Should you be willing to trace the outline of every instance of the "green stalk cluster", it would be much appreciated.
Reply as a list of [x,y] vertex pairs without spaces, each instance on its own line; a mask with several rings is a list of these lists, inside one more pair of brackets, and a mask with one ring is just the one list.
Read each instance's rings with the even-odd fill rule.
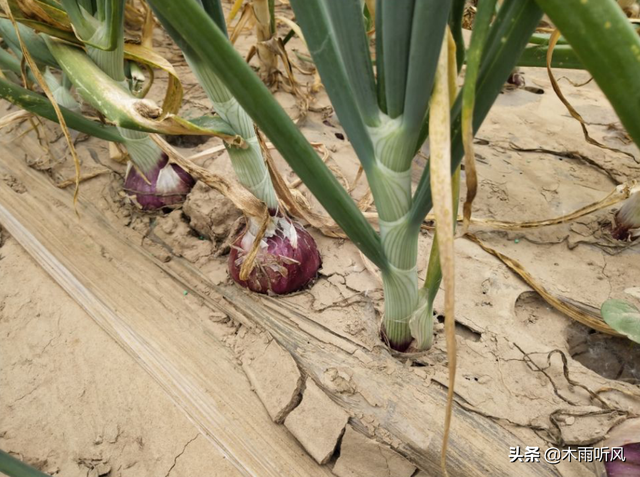
[[[138,100],[132,92],[125,73],[124,40],[124,12],[125,0],[103,0],[98,2],[86,0],[63,0],[62,5],[73,24],[75,36],[84,44],[86,52],[57,40],[45,34],[38,34],[26,26],[19,25],[21,35],[31,55],[44,72],[43,76],[57,103],[64,108],[63,115],[80,111],[80,107],[71,93],[72,84],[83,99],[93,106],[116,126],[115,140],[123,144],[131,161],[125,179],[125,187],[131,200],[137,203],[142,209],[153,210],[181,203],[193,184],[193,179],[185,172],[175,166],[168,165],[167,157],[146,131],[153,130],[153,124],[149,122],[141,128],[135,102],[142,103],[147,100]],[[0,33],[19,59],[21,54],[13,26],[8,21],[0,20]],[[78,116],[72,116],[73,125],[85,133],[94,134],[99,127],[97,123]],[[28,109],[33,104],[23,96],[14,97],[19,105]],[[45,115],[40,103],[33,111],[51,119],[58,120],[47,111]],[[7,61],[6,55],[0,55],[0,60],[15,70],[15,65]],[[52,69],[62,70],[61,80],[53,73]],[[137,128],[142,130],[128,130],[127,126]],[[149,107],[158,108],[149,103]]]
[[[414,152],[424,143],[429,100],[442,39],[452,11],[450,1],[378,0],[376,11],[376,64],[374,73],[360,0],[292,0],[292,6],[336,112],[361,162],[371,188],[380,219],[380,233],[375,232],[346,193],[274,99],[228,42],[222,29],[201,13],[201,7],[196,0],[186,0],[179,8],[169,0],[150,0],[154,10],[187,56],[196,55],[219,79],[268,136],[310,190],[360,249],[381,269],[385,294],[384,332],[395,349],[405,349],[412,339],[409,322],[416,313],[426,313],[417,278],[417,241],[422,221],[431,206],[429,175],[426,171],[417,189],[412,195],[410,170]],[[495,21],[483,57],[483,63],[478,82],[478,97],[483,100],[474,113],[474,127],[478,127],[525,46],[542,14],[532,0],[512,0]],[[452,137],[459,142],[459,105],[453,108]],[[461,159],[461,145],[454,144],[452,170],[457,169]]]
[[[229,257],[229,274],[238,284],[255,292],[264,293],[284,294],[296,291],[310,283],[316,276],[322,261],[314,239],[304,228],[280,212],[276,194],[256,132],[253,120],[235,95],[230,92],[228,83],[203,58],[200,51],[191,47],[161,12],[156,9],[155,13],[174,40],[181,48],[185,58],[210,99],[217,114],[243,142],[243,147],[225,144],[233,167],[239,182],[266,205],[271,216],[263,234],[258,240],[258,235],[263,224],[253,217],[248,218],[248,227],[235,242]],[[226,28],[220,3],[215,0],[203,0],[202,4],[197,5],[200,17],[210,22],[220,35],[226,38]],[[251,255],[253,250],[257,250],[253,267],[247,275],[243,270],[246,258]]]
[[[430,312],[439,282],[436,252],[432,254],[426,289],[418,289],[417,246],[421,223],[432,206],[430,171],[426,168],[413,192],[410,173],[413,156],[426,140],[429,129],[429,101],[444,31],[449,24],[458,45],[459,60],[465,54],[459,30],[463,0],[377,0],[374,13],[370,0],[364,13],[362,0],[291,0],[296,16],[336,112],[365,171],[380,219],[380,232],[376,232],[347,193],[253,71],[228,41],[220,0],[148,0],[160,20],[182,50],[223,121],[244,140],[245,148],[226,146],[240,181],[274,211],[277,207],[277,199],[253,129],[253,120],[265,133],[317,199],[365,255],[380,268],[385,286],[385,334],[395,349],[405,349],[416,336],[420,347],[430,346],[432,321]],[[472,68],[472,112],[459,94],[451,110],[451,173],[457,172],[464,153],[462,132],[477,131],[531,39],[544,11],[562,32],[569,45],[558,46],[557,61],[573,68],[583,64],[592,74],[634,140],[640,143],[640,90],[635,83],[640,76],[640,40],[614,0],[505,0],[487,27],[484,41],[472,43],[466,59]],[[84,42],[92,59],[117,82],[124,81],[120,48],[123,0],[105,0],[91,13],[94,2],[87,0],[62,0],[79,38]],[[144,134],[121,131],[117,136],[133,150],[137,144],[146,149]],[[535,37],[522,61],[536,62],[545,40]],[[375,67],[364,23],[376,18]],[[17,102],[20,88],[0,79],[0,94]],[[46,47],[33,49],[44,65],[57,66]],[[44,104],[27,93],[22,98],[33,108],[45,114]],[[88,126],[65,108],[64,114],[77,125]],[[480,1],[480,8],[492,9],[493,0]],[[99,134],[113,135],[113,129],[104,128]],[[114,112],[126,110],[110,104]]]
[[[30,47],[33,51],[33,56],[55,99],[58,104],[76,112],[80,111],[80,106],[71,93],[70,86],[65,80],[65,75],[60,79],[53,74],[51,65],[55,64],[55,60],[49,53],[44,42],[27,27],[19,25],[22,38]],[[23,57],[14,28],[9,19],[0,19],[0,35],[13,55],[4,49],[0,49],[0,68],[9,79],[16,84],[20,85],[22,72],[21,64]],[[32,71],[26,67],[26,80],[33,84],[38,83]]]
[[[132,162],[145,176],[150,174],[158,165],[162,158],[162,152],[158,145],[151,139],[147,133],[118,127],[119,132],[125,140],[124,145]],[[87,45],[86,50],[88,55],[95,64],[115,81],[121,84],[124,88],[128,88],[124,67],[124,36],[119,36],[115,48],[111,52]],[[92,43],[98,43],[107,30],[104,26],[100,26],[92,37]]]
[[278,210],[278,201],[258,140],[252,119],[214,73],[196,58],[186,56],[189,65],[210,99],[216,112],[231,128],[235,133],[243,139],[246,146],[242,148],[226,144],[225,145],[234,169],[240,183],[266,204],[268,208],[274,212]]
[[[124,0],[112,0],[108,2],[97,2],[95,11],[91,2],[76,2],[76,0],[64,0],[63,5],[68,12],[74,12],[69,16],[82,24],[73,23],[79,36],[86,35],[87,41],[86,48],[87,54],[98,67],[124,88],[128,89],[124,68],[124,18],[123,14]],[[68,76],[63,72],[60,80],[51,70],[62,68],[54,53],[47,45],[47,41],[26,26],[19,25],[21,35],[32,56],[41,67],[44,77],[58,104],[73,112],[80,112],[80,106],[71,92],[71,83]],[[118,142],[124,143],[132,160],[138,169],[144,173],[148,173],[156,167],[162,155],[161,149],[145,133],[119,128]],[[9,20],[0,19],[0,34],[16,56],[16,59],[3,50],[0,53],[0,64],[16,74],[20,74],[20,61],[22,55],[13,26]],[[82,129],[91,135],[99,127],[91,125],[89,121],[83,121],[87,125]],[[29,70],[28,79],[33,83],[37,82]],[[111,47],[111,51],[99,48]],[[76,14],[81,12],[81,19]]]
[[[94,10],[90,2],[77,2],[77,0],[65,0],[63,3],[72,20],[81,39],[85,36],[86,52],[90,59],[104,72],[112,79],[124,88],[129,89],[125,73],[124,44],[124,0],[116,0],[105,2],[98,2]],[[117,127],[124,140],[124,145],[130,159],[137,169],[146,176],[154,171],[162,160],[162,152],[158,145],[146,133]],[[77,9],[83,13],[82,20],[77,16]]]
[[[191,48],[160,11],[154,10],[167,31],[182,50],[186,60],[212,103],[215,111],[231,128],[233,132],[242,138],[245,144],[244,148],[226,144],[226,148],[239,181],[259,199],[263,201],[274,215],[278,208],[278,201],[257,137],[253,120],[230,91],[225,83],[195,49]],[[209,16],[204,15],[226,39],[226,26],[219,2],[215,1],[205,2],[202,6]],[[257,232],[259,226],[252,218],[249,223],[253,233]]]
[[[84,50],[73,45],[69,35],[49,25],[46,31],[51,34],[39,36],[27,28],[24,36],[35,41],[34,56],[41,56],[64,72],[82,98],[101,113],[117,130],[119,142],[125,146],[131,160],[126,173],[124,188],[131,201],[145,210],[156,210],[181,204],[196,180],[170,159],[148,133],[179,134],[203,134],[220,137],[224,140],[239,181],[256,197],[265,203],[270,213],[270,220],[264,229],[254,214],[249,220],[248,230],[237,239],[229,259],[229,270],[233,280],[257,292],[282,294],[297,291],[316,277],[321,261],[314,239],[305,229],[278,210],[279,203],[252,119],[213,71],[203,62],[195,51],[186,49],[185,56],[210,97],[217,114],[187,120],[175,114],[177,99],[182,93],[175,83],[175,75],[169,67],[164,67],[172,75],[163,108],[148,99],[138,97],[138,85],[142,71],[134,67],[126,68],[124,52],[140,55],[139,48],[125,48],[123,32],[125,0],[60,0],[72,24],[76,39],[83,44]],[[34,104],[30,95],[16,96],[16,88],[8,88],[0,79],[0,93],[4,92],[6,98],[47,117],[53,117],[42,103]],[[226,34],[221,5],[215,0],[204,0],[199,5],[201,15],[219,24],[215,27]],[[96,124],[71,114],[71,122],[86,132],[96,130]],[[146,64],[162,65],[162,61],[152,56]],[[54,84],[55,76],[49,76],[55,90],[68,84]],[[61,112],[66,119],[71,112],[65,107]],[[8,62],[9,67],[16,69],[14,62]],[[131,85],[127,79],[126,72],[131,75]]]

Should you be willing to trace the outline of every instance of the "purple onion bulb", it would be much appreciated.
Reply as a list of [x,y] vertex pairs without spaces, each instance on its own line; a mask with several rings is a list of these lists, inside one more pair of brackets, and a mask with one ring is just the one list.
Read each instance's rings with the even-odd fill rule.
[[161,209],[167,207],[174,207],[183,203],[194,185],[195,181],[191,175],[175,164],[169,163],[167,155],[163,153],[161,158],[151,170],[147,172],[144,177],[130,162],[128,165],[124,187],[125,192],[131,201],[143,210],[150,211]]
[[263,239],[254,262],[254,266],[247,280],[240,280],[240,270],[246,256],[250,251],[253,245],[255,237],[248,228],[238,238],[231,249],[228,265],[230,274],[234,281],[240,285],[258,293],[287,294],[297,291],[309,284],[316,277],[321,264],[321,258],[315,240],[301,225],[285,217],[274,217]]
[[624,461],[621,459],[610,460],[605,462],[605,466],[608,477],[636,477],[640,476],[640,443],[630,443],[622,446],[622,454],[624,457]]
[[618,211],[615,216],[615,225],[612,230],[612,237],[618,240],[631,240],[638,234],[632,229],[640,229],[640,192],[635,192],[626,200]]
[[521,88],[525,86],[525,81],[523,76],[516,68],[510,75],[507,80],[507,84],[513,85],[518,88]]
[[608,449],[610,452],[604,462],[607,477],[636,477],[640,476],[640,418],[631,418],[624,421],[609,431],[606,440],[599,445],[604,449]]

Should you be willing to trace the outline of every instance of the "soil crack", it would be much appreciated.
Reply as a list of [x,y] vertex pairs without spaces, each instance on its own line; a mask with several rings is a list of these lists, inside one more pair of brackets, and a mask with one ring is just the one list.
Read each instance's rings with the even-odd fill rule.
[[24,399],[32,394],[37,390],[39,386],[37,386],[25,394],[18,398],[14,400],[14,403],[16,403]]
[[200,433],[198,433],[195,437],[188,441],[184,446],[181,452],[175,456],[173,462],[171,466],[167,472],[164,477],[168,477],[173,469],[174,469],[176,465],[179,458],[180,457],[184,454],[188,446],[197,439],[200,435]]

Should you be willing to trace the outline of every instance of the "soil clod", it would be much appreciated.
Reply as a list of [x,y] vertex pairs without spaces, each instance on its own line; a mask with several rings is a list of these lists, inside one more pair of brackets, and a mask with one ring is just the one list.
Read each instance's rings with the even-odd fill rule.
[[288,415],[284,423],[287,428],[296,438],[309,454],[320,464],[325,464],[330,459],[343,432],[349,418],[348,414],[339,406],[332,401],[311,379],[306,379],[306,387],[301,404]]

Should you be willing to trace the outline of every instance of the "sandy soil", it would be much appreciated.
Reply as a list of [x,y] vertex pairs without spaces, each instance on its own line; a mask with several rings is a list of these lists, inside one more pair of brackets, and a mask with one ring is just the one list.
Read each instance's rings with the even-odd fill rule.
[[[202,437],[153,380],[88,317],[5,232],[0,239],[0,362],[0,446],[47,472],[66,476],[189,475],[236,475],[236,471]],[[628,393],[611,391],[604,394],[614,408],[639,412],[638,385],[640,381],[640,345],[600,335],[558,313],[496,259],[463,238],[457,241],[459,376],[456,392],[468,403],[487,415],[510,420],[513,431],[533,445],[545,446],[558,440],[571,445],[594,445],[619,418],[615,415],[596,416],[597,407],[564,380],[559,353],[567,357],[572,378],[593,389],[612,387]],[[640,178],[640,153],[626,138],[614,113],[594,83],[578,88],[561,79],[565,94],[587,121],[594,139],[632,153],[634,158],[586,144],[579,127],[553,93],[545,71],[526,68],[524,76],[528,85],[541,90],[543,95],[522,89],[504,92],[478,135],[477,153],[480,190],[474,206],[474,216],[511,221],[544,219],[565,214],[604,197],[618,184]],[[551,292],[597,309],[606,298],[620,298],[639,303],[640,275],[638,247],[612,241],[607,233],[614,209],[599,211],[570,224],[518,232],[474,228],[478,236],[488,245],[516,259]],[[84,183],[82,192],[128,235],[165,260],[180,255],[202,269],[213,283],[232,285],[226,274],[227,239],[239,214],[216,193],[201,185],[195,188],[186,207],[163,217],[140,215],[125,206],[120,195],[122,165],[109,160],[105,144],[91,139],[78,147],[87,170],[106,167],[115,171]],[[376,318],[381,307],[381,287],[350,243],[328,238],[313,230],[324,256],[321,276],[313,288],[283,299],[287,304],[303,307],[334,331],[370,349],[378,347]],[[354,181],[358,163],[321,91],[300,127],[310,140],[324,143],[331,153],[331,161],[350,183]],[[176,51],[159,37],[157,50],[175,63],[188,92],[182,113],[188,116],[208,110],[209,103]],[[443,338],[439,337],[434,352],[412,363],[415,372],[426,380],[447,383]],[[42,158],[26,158],[56,179],[72,176],[71,162],[43,154]],[[242,360],[253,338],[251,333],[230,336],[227,343]],[[229,159],[223,152],[200,162],[213,170],[230,173]],[[299,115],[296,99],[283,91],[276,95],[293,118]],[[432,236],[427,232],[420,238],[421,270],[423,274]],[[589,79],[585,72],[557,73],[578,82]],[[549,420],[554,411],[575,411],[573,418],[560,414],[555,426]],[[190,154],[218,144],[213,140],[186,151]],[[292,179],[287,166],[275,154],[285,178]],[[251,40],[241,36],[238,48],[246,52]],[[352,193],[358,199],[366,190],[361,182]],[[153,91],[165,85],[161,74]],[[297,75],[304,84],[313,77]],[[547,152],[526,152],[522,149],[543,149]],[[302,48],[294,39],[292,48]],[[575,475],[565,466],[566,475]]]
[[2,349],[0,446],[47,473],[74,476],[196,475],[206,470],[208,475],[231,476],[238,473],[199,433],[156,383],[114,342],[87,315],[23,250],[13,239],[9,238],[0,250],[0,325],[2,329]]

